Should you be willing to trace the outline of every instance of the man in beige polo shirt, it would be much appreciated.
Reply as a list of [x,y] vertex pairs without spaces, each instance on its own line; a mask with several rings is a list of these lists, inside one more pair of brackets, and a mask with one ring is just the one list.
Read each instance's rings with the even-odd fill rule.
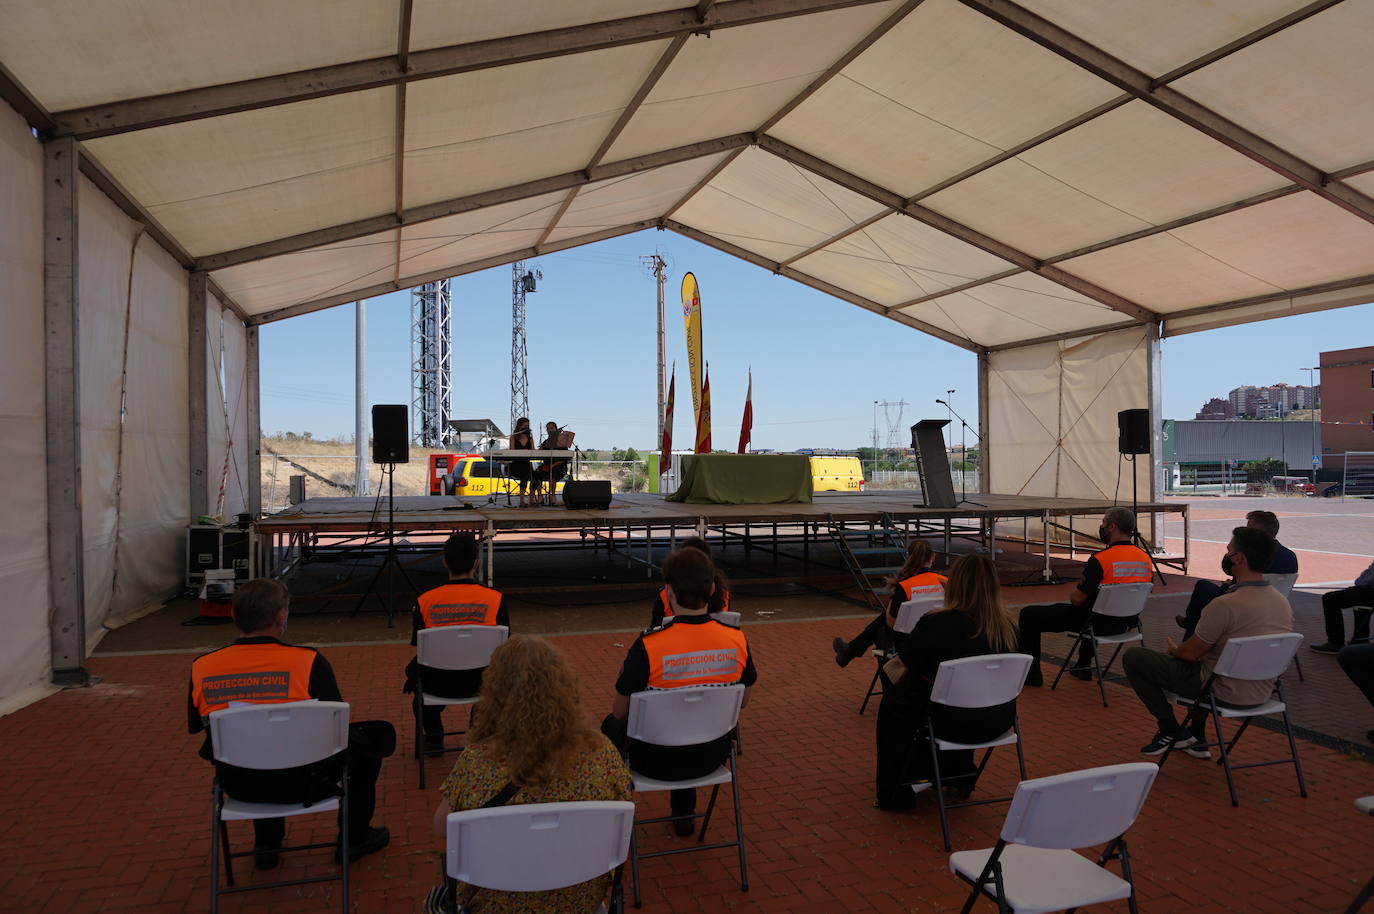
[[[1268,567],[1277,546],[1273,537],[1264,531],[1247,527],[1236,527],[1222,560],[1221,569],[1235,580],[1235,588],[1211,601],[1203,611],[1193,635],[1178,646],[1170,638],[1166,653],[1133,646],[1124,653],[1123,666],[1129,682],[1145,706],[1158,722],[1158,732],[1140,751],[1149,756],[1161,755],[1172,746],[1198,758],[1211,758],[1210,751],[1197,743],[1203,742],[1205,716],[1194,721],[1192,730],[1179,724],[1166,691],[1187,698],[1198,698],[1229,639],[1292,632],[1292,612],[1287,598],[1267,583],[1262,572]],[[1240,680],[1219,676],[1212,687],[1219,706],[1238,708],[1257,706],[1268,700],[1273,688],[1273,681]]]

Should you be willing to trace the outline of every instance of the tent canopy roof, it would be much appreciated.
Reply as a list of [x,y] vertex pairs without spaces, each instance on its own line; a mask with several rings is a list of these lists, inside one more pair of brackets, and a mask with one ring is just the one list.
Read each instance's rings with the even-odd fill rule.
[[81,141],[89,177],[147,223],[185,267],[202,270],[252,323],[272,320],[651,227],[668,228],[971,350],[995,349],[1160,320],[1167,335],[1374,300],[1374,58],[1367,53],[1374,3],[1367,0],[1126,0],[1110,4],[1052,0],[724,0],[582,0],[576,4],[518,0],[312,0],[210,4],[141,0],[117,4],[5,2],[0,40],[0,93],[44,135]]

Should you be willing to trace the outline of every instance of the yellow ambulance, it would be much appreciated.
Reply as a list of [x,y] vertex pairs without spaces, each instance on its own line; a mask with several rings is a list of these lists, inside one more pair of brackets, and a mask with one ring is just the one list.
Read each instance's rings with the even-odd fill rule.
[[861,464],[857,457],[849,456],[810,456],[810,462],[813,479],[813,491],[818,492],[836,491],[845,492],[863,492],[865,485]]

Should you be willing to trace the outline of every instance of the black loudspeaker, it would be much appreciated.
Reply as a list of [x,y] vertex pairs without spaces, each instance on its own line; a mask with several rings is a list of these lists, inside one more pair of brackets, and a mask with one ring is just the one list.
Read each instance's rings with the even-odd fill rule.
[[372,409],[372,462],[379,464],[403,464],[409,461],[408,406],[401,404],[373,404]]
[[570,480],[565,483],[562,495],[565,507],[572,509],[608,509],[612,501],[611,483],[607,480]]
[[1151,451],[1150,412],[1147,408],[1122,410],[1118,412],[1119,442],[1119,454],[1147,454]]

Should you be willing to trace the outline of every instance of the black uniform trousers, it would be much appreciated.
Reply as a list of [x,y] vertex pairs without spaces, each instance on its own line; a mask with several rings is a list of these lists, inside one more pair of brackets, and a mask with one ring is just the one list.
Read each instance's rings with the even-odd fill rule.
[[1227,592],[1228,585],[1200,579],[1195,585],[1184,613],[1186,624],[1184,630],[1183,641],[1192,637],[1202,613],[1206,606],[1217,597]]
[[[1352,607],[1367,607],[1374,606],[1374,587],[1353,586],[1348,588],[1323,594],[1322,601],[1327,642],[1339,647],[1346,643],[1344,625],[1343,610]],[[1354,610],[1352,642],[1368,641],[1370,634],[1371,610],[1367,608]]]
[[[1031,684],[1042,684],[1042,675],[1038,666],[1041,655],[1041,635],[1046,632],[1080,632],[1087,622],[1091,610],[1069,603],[1025,606],[1022,610],[1018,621],[1018,650],[1035,658],[1026,681]],[[1097,634],[1120,634],[1138,626],[1138,617],[1124,618],[1094,615],[1092,621]],[[1091,644],[1082,642],[1075,668],[1091,668]]]

